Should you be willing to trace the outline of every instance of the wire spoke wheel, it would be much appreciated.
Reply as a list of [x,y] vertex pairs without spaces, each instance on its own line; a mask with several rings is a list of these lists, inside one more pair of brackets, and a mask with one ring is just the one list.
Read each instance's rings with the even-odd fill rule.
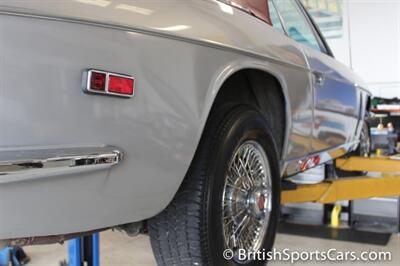
[[222,221],[224,238],[226,247],[230,249],[237,254],[238,250],[243,249],[249,252],[260,250],[267,231],[272,205],[271,171],[267,156],[263,148],[255,141],[251,140],[245,142],[238,147],[234,153],[228,167],[225,177],[225,183],[223,192],[222,207],[223,216]]

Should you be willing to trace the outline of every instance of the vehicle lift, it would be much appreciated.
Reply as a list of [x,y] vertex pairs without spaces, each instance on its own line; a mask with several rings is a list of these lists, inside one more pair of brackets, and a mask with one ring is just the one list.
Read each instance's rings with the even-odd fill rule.
[[326,179],[320,183],[314,184],[295,185],[292,189],[282,191],[281,198],[282,204],[289,203],[299,203],[310,202],[326,204],[344,200],[350,200],[363,199],[375,197],[379,197],[400,196],[400,160],[393,157],[359,157],[355,156],[350,158],[336,160],[336,167],[348,171],[379,172],[383,174],[379,177],[360,176],[356,177],[332,178]]
[[[100,256],[99,251],[99,232],[94,234],[73,239],[68,242],[68,261],[64,261],[60,262],[60,266],[100,266],[100,262],[99,260]],[[31,260],[25,253],[22,248],[10,246],[0,250],[0,266],[22,266],[27,264]]]
[[[343,178],[328,178],[319,183],[313,184],[292,184],[284,188],[281,195],[281,204],[294,203],[301,203],[310,202],[326,204],[333,203],[343,200],[350,200],[363,199],[377,197],[400,196],[400,157],[361,157],[353,156],[348,158],[336,160],[336,167],[348,171],[375,172],[382,172],[381,176],[377,177],[364,176]],[[100,266],[99,233],[88,236],[80,237],[69,241],[68,246],[68,262],[62,262],[61,265],[68,266]],[[21,265],[13,261],[12,248],[8,248],[0,251],[0,256],[2,252],[9,252],[10,256],[8,265],[18,266]],[[334,209],[331,216],[334,223],[338,224],[339,220],[340,209]]]
[[340,214],[343,207],[335,202],[346,200],[350,201],[360,199],[366,199],[376,197],[381,197],[400,196],[400,158],[398,154],[397,156],[387,157],[380,156],[374,157],[363,157],[353,156],[348,158],[336,160],[336,167],[346,171],[375,172],[380,172],[379,176],[369,177],[371,176],[345,177],[337,178],[332,172],[332,165],[327,166],[328,172],[325,173],[325,180],[319,183],[313,184],[301,184],[303,185],[292,184],[284,188],[281,195],[281,204],[311,202],[324,204],[324,223],[330,222],[331,227],[336,228],[340,226]]
[[62,263],[62,265],[69,266],[100,266],[100,249],[99,251],[100,243],[100,236],[98,232],[89,236],[85,236],[76,238],[68,242],[68,263]]
[[19,247],[7,247],[1,250],[0,251],[0,266],[7,266],[11,264],[13,266],[22,266],[27,264],[30,260],[30,259],[25,253],[23,249]]

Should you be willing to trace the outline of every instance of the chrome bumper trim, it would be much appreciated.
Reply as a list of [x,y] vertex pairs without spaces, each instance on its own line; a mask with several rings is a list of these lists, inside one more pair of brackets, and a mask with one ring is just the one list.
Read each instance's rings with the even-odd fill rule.
[[0,184],[47,177],[52,176],[71,174],[104,169],[107,169],[121,162],[123,154],[117,147],[111,146],[102,146],[100,147],[80,147],[33,149],[25,150],[17,149],[19,150],[0,150]]

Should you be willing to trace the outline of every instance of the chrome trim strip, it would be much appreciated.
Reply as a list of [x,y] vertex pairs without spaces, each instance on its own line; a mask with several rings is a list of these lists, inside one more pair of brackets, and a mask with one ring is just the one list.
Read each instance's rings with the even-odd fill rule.
[[84,147],[50,148],[22,150],[21,149],[15,150],[0,150],[0,184],[9,183],[26,180],[62,175],[98,170],[104,170],[120,163],[123,157],[121,150],[113,146],[102,146],[100,147]]
[[284,162],[284,166],[281,172],[283,177],[289,177],[301,172],[300,169],[300,165],[306,160],[312,157],[320,156],[319,163],[305,169],[304,171],[317,166],[323,164],[332,160],[340,157],[355,149],[359,143],[359,140],[354,142],[348,143],[329,149],[313,153],[303,157],[289,160]]

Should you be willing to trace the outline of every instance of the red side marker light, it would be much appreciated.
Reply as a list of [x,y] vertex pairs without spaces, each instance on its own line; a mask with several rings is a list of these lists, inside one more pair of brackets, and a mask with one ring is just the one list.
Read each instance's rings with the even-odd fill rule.
[[320,163],[321,159],[319,155],[315,155],[317,156],[312,156],[305,159],[304,160],[300,160],[298,166],[298,170],[302,172],[308,169],[312,168],[316,166]]
[[100,91],[105,91],[106,83],[106,75],[105,73],[93,72],[91,73],[90,84],[90,88],[91,90]]
[[124,97],[133,97],[135,89],[135,81],[133,77],[126,75],[108,72],[100,70],[88,70],[84,75],[84,81],[85,79],[84,87],[84,91],[90,93],[110,95]]
[[109,78],[108,91],[112,93],[127,95],[131,96],[134,92],[134,80],[131,78],[121,76],[117,76],[110,74]]

